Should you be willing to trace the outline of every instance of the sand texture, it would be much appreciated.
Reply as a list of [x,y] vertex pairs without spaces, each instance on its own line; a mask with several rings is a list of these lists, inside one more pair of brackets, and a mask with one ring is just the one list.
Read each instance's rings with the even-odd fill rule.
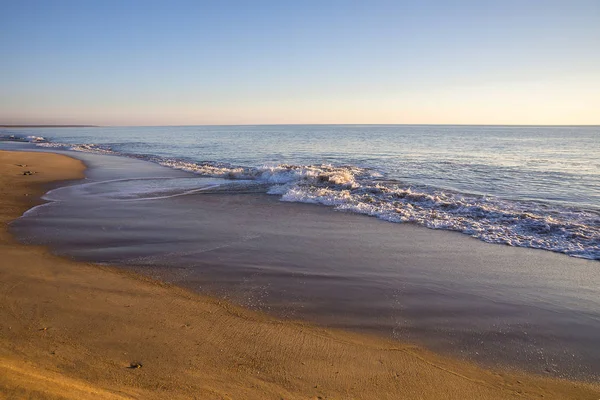
[[0,398],[145,399],[181,398],[216,399],[587,399],[600,399],[600,387],[594,384],[565,381],[511,372],[489,371],[467,363],[453,360],[410,345],[341,331],[323,329],[299,322],[285,322],[181,289],[111,268],[78,263],[51,255],[45,248],[17,244],[7,231],[7,224],[37,203],[50,182],[83,177],[84,166],[81,162],[61,155],[17,152],[0,152],[0,384]]

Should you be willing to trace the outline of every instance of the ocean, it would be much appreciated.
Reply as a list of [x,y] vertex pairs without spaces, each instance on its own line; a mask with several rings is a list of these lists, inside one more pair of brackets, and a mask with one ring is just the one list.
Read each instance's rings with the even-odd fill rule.
[[394,223],[409,223],[429,228],[456,231],[490,243],[541,249],[593,260],[600,260],[600,126],[472,126],[376,125],[266,125],[260,126],[104,127],[72,128],[0,129],[0,139],[15,138],[34,142],[37,146],[138,158],[204,176],[242,182],[277,197],[282,201],[322,204],[340,210],[373,216]]

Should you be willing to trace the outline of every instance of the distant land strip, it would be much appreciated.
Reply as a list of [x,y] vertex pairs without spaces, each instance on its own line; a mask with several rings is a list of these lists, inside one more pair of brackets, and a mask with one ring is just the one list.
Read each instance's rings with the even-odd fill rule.
[[58,128],[79,127],[98,127],[98,125],[54,125],[50,124],[38,125],[6,125],[0,124],[0,128]]

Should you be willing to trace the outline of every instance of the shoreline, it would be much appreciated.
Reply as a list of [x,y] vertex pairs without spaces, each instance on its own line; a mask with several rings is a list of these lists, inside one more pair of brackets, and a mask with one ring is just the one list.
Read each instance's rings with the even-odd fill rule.
[[101,127],[98,125],[62,125],[46,124],[42,124],[40,125],[0,125],[0,128],[8,129],[17,128],[75,128],[96,127]]
[[[399,342],[331,329],[319,328],[303,322],[283,321],[218,300],[117,269],[72,261],[52,255],[44,247],[19,245],[7,231],[7,223],[38,203],[46,184],[83,177],[83,162],[65,156],[50,153],[2,152],[0,154],[2,211],[0,241],[3,258],[0,268],[2,287],[0,351],[0,392],[17,397],[40,394],[79,398],[82,394],[97,398],[163,398],[167,396],[174,398],[318,398],[513,398],[599,398],[599,385],[541,377],[523,373],[491,371]],[[128,368],[131,363],[141,363],[143,368]],[[23,168],[38,173],[23,176]]]

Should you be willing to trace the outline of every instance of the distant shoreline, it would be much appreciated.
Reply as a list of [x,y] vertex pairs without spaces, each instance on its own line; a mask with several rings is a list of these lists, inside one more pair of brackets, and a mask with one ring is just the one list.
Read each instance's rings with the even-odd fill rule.
[[0,123],[0,128],[54,128],[85,127],[100,127],[97,125],[53,125],[49,124],[41,125],[1,125]]
[[108,128],[127,127],[196,127],[200,126],[205,127],[215,127],[213,126],[226,127],[277,126],[462,126],[513,127],[600,127],[598,124],[572,125],[551,125],[519,124],[434,124],[416,123],[412,124],[406,123],[313,123],[267,123],[263,124],[191,124],[143,125],[80,125],[74,124],[70,125],[60,124],[41,124],[37,125],[33,124],[0,124],[0,128],[70,128],[93,127],[104,127]]

